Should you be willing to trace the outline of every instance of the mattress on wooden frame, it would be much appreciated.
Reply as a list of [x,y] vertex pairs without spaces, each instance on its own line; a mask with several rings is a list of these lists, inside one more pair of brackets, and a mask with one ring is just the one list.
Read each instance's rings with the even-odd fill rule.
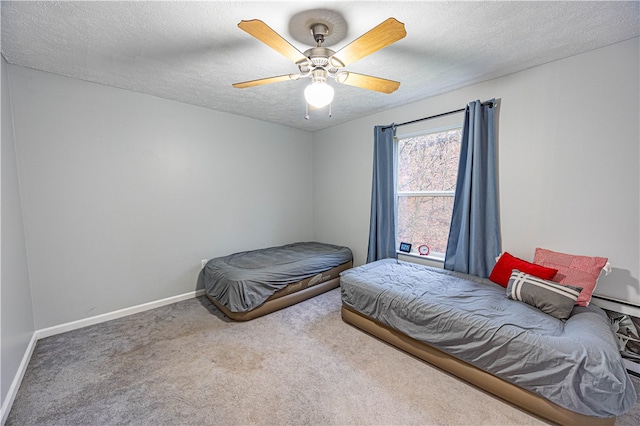
[[584,415],[563,408],[545,398],[528,391],[437,349],[430,345],[412,338],[399,331],[377,321],[343,304],[341,311],[342,319],[346,322],[371,335],[426,362],[443,370],[481,389],[534,415],[557,424],[566,425],[602,426],[609,425],[614,425],[616,417],[603,418]]
[[261,305],[251,310],[243,312],[232,312],[225,306],[207,294],[208,299],[222,312],[228,317],[233,320],[240,321],[247,321],[273,312],[284,308],[316,296],[325,292],[339,287],[340,283],[340,273],[352,267],[352,261],[350,261],[313,276],[290,284],[277,291],[272,295]]

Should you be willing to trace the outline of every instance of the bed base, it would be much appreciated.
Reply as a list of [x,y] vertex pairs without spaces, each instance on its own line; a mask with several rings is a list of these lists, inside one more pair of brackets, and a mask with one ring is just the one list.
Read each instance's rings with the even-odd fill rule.
[[561,407],[544,398],[506,381],[445,353],[427,344],[414,339],[355,310],[343,304],[341,310],[342,320],[390,344],[471,384],[534,415],[557,424],[566,425],[614,425],[616,417],[604,418],[594,417],[576,413]]
[[273,312],[284,308],[316,296],[340,286],[340,273],[343,271],[352,267],[354,262],[350,261],[309,278],[290,284],[274,293],[261,305],[249,311],[243,312],[232,312],[225,306],[207,294],[207,298],[222,312],[231,319],[237,321],[247,321]]

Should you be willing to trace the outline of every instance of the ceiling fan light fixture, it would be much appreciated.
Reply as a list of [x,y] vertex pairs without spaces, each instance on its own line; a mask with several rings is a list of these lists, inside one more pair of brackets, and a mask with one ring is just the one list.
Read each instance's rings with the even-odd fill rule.
[[334,96],[334,89],[330,85],[325,82],[320,81],[318,82],[313,82],[305,88],[304,93],[305,99],[308,104],[312,106],[317,108],[321,108],[326,106],[330,104],[333,100]]

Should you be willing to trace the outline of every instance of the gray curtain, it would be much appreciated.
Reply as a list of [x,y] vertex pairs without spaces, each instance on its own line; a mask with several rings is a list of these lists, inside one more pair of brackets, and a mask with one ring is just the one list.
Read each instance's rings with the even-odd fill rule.
[[479,101],[469,103],[466,109],[462,135],[460,159],[451,226],[445,258],[445,269],[456,271],[487,278],[495,263],[495,258],[501,251],[496,170],[495,124],[494,120],[495,104],[493,100],[484,104]]
[[395,145],[394,140],[395,126],[374,126],[374,149],[370,225],[367,263],[386,258],[396,258],[395,237]]

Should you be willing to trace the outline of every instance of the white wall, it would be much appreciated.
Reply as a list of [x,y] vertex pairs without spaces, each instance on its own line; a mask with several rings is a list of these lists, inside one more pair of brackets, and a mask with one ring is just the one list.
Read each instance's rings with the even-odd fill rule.
[[1,381],[0,399],[4,414],[8,406],[7,395],[31,340],[35,330],[28,270],[22,213],[18,178],[7,69],[7,64],[4,58],[0,56],[1,98],[1,209],[0,301],[0,362],[1,366],[0,375]]
[[[318,239],[350,246],[354,252],[356,264],[365,263],[367,246],[372,168],[373,126],[403,122],[461,108],[471,100],[499,98],[499,174],[501,219],[503,250],[532,261],[536,246],[576,254],[608,257],[614,269],[611,275],[601,278],[596,293],[640,303],[640,215],[639,38],[624,42],[452,92],[314,133],[314,201],[316,213],[315,230]],[[410,132],[429,125],[439,126],[436,122],[423,122],[419,125],[400,127],[399,132]]]
[[197,290],[200,260],[238,251],[313,239],[313,184],[312,138],[311,133],[17,66],[9,65],[15,133],[36,330]]

